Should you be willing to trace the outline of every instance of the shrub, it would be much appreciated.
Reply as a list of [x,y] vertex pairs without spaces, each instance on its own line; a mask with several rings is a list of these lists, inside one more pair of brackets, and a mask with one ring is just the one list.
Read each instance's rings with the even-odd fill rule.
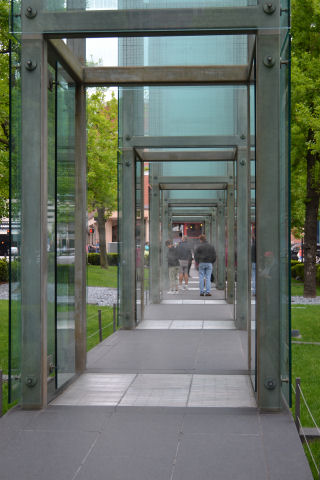
[[8,264],[6,260],[5,259],[1,259],[0,262],[0,282],[8,282],[9,280],[9,275]]
[[88,256],[88,264],[93,265],[100,265],[100,254],[98,253],[89,253]]
[[296,265],[302,263],[297,260],[291,260],[291,267],[295,266]]
[[[98,253],[89,253],[88,256],[88,264],[93,265],[100,265],[100,254]],[[108,253],[107,256],[108,265],[111,266],[117,266],[118,264],[118,254],[116,253]]]
[[304,264],[302,263],[300,263],[292,267],[291,272],[292,277],[304,281]]

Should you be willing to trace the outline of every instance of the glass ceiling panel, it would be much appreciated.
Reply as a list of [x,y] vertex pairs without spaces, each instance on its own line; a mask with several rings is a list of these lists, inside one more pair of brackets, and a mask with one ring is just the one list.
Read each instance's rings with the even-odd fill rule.
[[215,65],[243,65],[248,63],[248,44],[247,35],[219,35],[217,36],[190,36],[178,37],[171,36],[159,37],[97,38],[91,38],[86,40],[87,50],[87,63],[102,66],[166,66]]
[[241,109],[240,94],[246,95],[246,87],[220,86],[168,86],[166,87],[125,87],[119,88],[119,99],[120,105],[126,102],[125,97],[130,98],[130,104],[136,105],[133,126],[133,135],[158,136],[208,136],[217,135],[226,136],[241,135],[242,124],[237,123],[238,113],[238,105]]
[[[132,9],[176,8],[209,7],[230,7],[253,6],[257,5],[257,0],[86,0],[86,10],[109,10]],[[45,0],[44,3],[45,9],[51,11],[60,11],[68,9],[81,9],[83,4],[83,0]]]
[[228,172],[228,167],[227,163],[223,162],[164,162],[162,166],[162,176],[190,176],[191,179],[196,180],[196,176],[208,177],[223,176],[227,176]]

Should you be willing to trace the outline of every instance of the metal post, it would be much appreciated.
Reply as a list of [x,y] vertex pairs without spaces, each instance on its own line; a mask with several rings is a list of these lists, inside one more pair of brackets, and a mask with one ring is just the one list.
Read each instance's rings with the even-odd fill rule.
[[282,299],[282,292],[280,286],[280,190],[279,186],[280,160],[280,144],[279,140],[280,130],[280,29],[273,32],[258,32],[257,39],[257,59],[256,63],[257,79],[256,96],[257,100],[256,131],[256,230],[257,268],[256,314],[257,322],[257,364],[258,406],[263,409],[274,410],[281,409],[280,351],[286,347],[281,345],[280,338],[281,330],[280,326],[281,316],[280,306]]
[[21,253],[21,317],[22,327],[21,350],[21,392],[23,408],[43,408],[47,403],[47,283],[48,265],[47,242],[47,208],[48,190],[47,186],[48,182],[47,140],[48,136],[47,121],[48,117],[47,100],[48,73],[47,62],[47,45],[42,36],[23,38],[21,62],[21,84],[22,94],[21,98],[22,118],[21,161],[21,179],[22,185],[21,192],[21,228],[22,232]]
[[300,399],[301,395],[300,386],[300,377],[297,377],[295,381],[295,386],[296,390],[295,397],[295,424],[298,431],[299,433],[300,431]]
[[150,196],[150,256],[149,254],[150,262],[150,294],[152,303],[156,304],[160,303],[160,226],[160,192],[158,180],[160,165],[154,164],[150,170],[150,183],[151,187]]
[[129,145],[132,134],[132,130],[134,123],[135,106],[137,103],[137,99],[133,90],[124,90],[122,93],[122,101],[120,105],[120,110],[119,123],[122,130],[122,140],[124,149],[121,156],[119,174],[120,179],[119,192],[120,205],[119,232],[120,261],[119,265],[120,271],[120,283],[119,287],[120,301],[120,327],[124,329],[131,329],[135,327],[136,296],[135,286],[136,280],[136,253],[135,230],[135,158],[133,149]]
[[223,203],[220,203],[217,209],[217,271],[216,288],[219,290],[225,290],[225,216],[224,212],[225,208]]
[[0,418],[2,415],[2,394],[3,390],[2,388],[3,384],[2,377],[2,370],[0,370]]
[[242,330],[246,330],[249,322],[249,302],[251,297],[249,294],[250,287],[249,276],[249,231],[250,227],[249,222],[249,170],[248,151],[247,147],[241,147],[238,149],[237,170],[237,285],[236,294],[237,298],[236,305],[236,327]]
[[167,192],[163,190],[163,195],[161,209],[162,214],[161,215],[161,227],[162,234],[161,238],[162,260],[162,291],[168,288],[168,279],[169,275],[168,271],[167,252],[167,248],[165,243],[169,238],[169,224],[168,211]]
[[99,342],[102,342],[103,338],[102,337],[102,323],[101,312],[102,314],[101,310],[98,310],[98,319],[99,335]]
[[[87,206],[86,189],[86,169],[86,143],[87,139],[86,132],[86,93],[85,88],[81,85],[77,85],[75,92],[75,201],[75,366],[77,374],[83,372],[86,367],[86,357],[87,353],[86,342],[86,241],[86,212]],[[68,46],[83,65],[85,62],[86,43],[85,39],[68,39]],[[81,0],[82,6],[78,0],[78,8],[85,9],[85,1]],[[72,2],[69,0],[68,7],[72,8]]]
[[234,215],[235,211],[234,196],[234,188],[232,184],[228,185],[227,202],[227,240],[228,244],[227,253],[227,303],[232,304],[234,303],[235,275],[234,235]]
[[113,332],[117,331],[116,330],[116,304],[113,304]]

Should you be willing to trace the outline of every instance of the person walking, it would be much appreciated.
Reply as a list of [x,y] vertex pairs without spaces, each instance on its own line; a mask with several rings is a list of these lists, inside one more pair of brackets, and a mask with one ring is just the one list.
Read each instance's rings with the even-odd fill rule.
[[198,265],[199,273],[199,280],[200,296],[211,296],[210,289],[211,291],[211,276],[214,263],[216,259],[216,252],[214,246],[208,243],[206,239],[206,236],[202,234],[199,238],[200,244],[196,249],[194,255],[195,261]]
[[168,239],[165,243],[168,249],[167,255],[168,263],[169,276],[170,286],[170,290],[166,293],[171,294],[178,294],[178,280],[179,266],[179,262],[176,249],[173,245],[172,241]]
[[[183,289],[188,290],[188,266],[191,258],[192,262],[192,253],[191,249],[189,245],[187,236],[183,236],[181,242],[176,249],[179,261],[180,266],[179,277],[179,286]],[[185,284],[182,286],[184,280]]]

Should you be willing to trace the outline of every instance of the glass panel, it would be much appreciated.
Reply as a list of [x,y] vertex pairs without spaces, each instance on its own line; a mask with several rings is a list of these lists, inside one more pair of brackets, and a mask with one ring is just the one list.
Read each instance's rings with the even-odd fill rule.
[[143,92],[144,109],[140,108],[135,114],[136,121],[133,125],[133,134],[139,136],[181,136],[232,135],[236,133],[235,119],[237,114],[235,103],[236,92],[239,87],[222,87],[218,86],[190,87],[166,87],[138,87],[134,88],[126,87],[119,89],[121,103],[123,92],[132,90],[138,93]]
[[[280,80],[281,109],[280,114],[280,158],[281,162],[280,167],[280,290],[281,294],[280,315],[281,322],[280,327],[280,370],[282,382],[282,392],[289,405],[291,405],[291,334],[290,301],[291,296],[290,289],[289,260],[290,238],[290,220],[287,214],[289,210],[289,176],[290,154],[290,118],[289,114],[290,96],[290,63],[281,65]],[[288,35],[282,50],[281,59],[290,62],[290,36]]]
[[57,388],[62,385],[75,374],[75,321],[74,314],[75,310],[74,287],[75,280],[74,275],[74,237],[75,195],[75,87],[66,80],[68,78],[65,71],[58,64],[57,103],[57,118],[56,201],[56,268],[57,320]]
[[9,402],[20,399],[21,391],[21,333],[21,264],[20,260],[21,246],[21,94],[20,55],[20,45],[12,43],[12,48],[10,58],[10,121],[11,125],[10,166],[10,221],[11,245],[17,247],[17,255],[10,257],[10,273],[9,296],[10,309],[9,318],[10,337],[9,342]]
[[141,174],[144,165],[138,162],[136,164],[136,224],[135,228],[136,250],[136,324],[140,323],[143,319],[144,299],[143,287],[144,283],[144,231],[143,218],[144,210],[142,200],[143,202],[144,188],[144,178]]
[[[135,9],[171,8],[212,7],[229,7],[252,6],[257,5],[257,0],[168,0],[88,0],[86,10],[100,10]],[[45,0],[45,9],[52,11],[59,11],[69,9],[82,9],[83,0]]]
[[257,370],[257,333],[256,310],[256,171],[255,138],[255,86],[250,86],[250,123],[251,153],[250,151],[251,159],[250,165],[251,199],[250,197],[251,203],[250,209],[251,217],[251,295],[251,327],[249,335],[250,335],[250,363],[249,367],[251,371],[252,381],[255,391],[257,391],[257,378],[256,374]]
[[118,38],[91,38],[86,40],[87,50],[87,63],[91,64],[97,64],[101,66],[117,66],[118,64],[126,66],[147,66],[194,65],[238,65],[247,64],[248,55],[247,46],[247,35],[219,35],[217,36],[193,36],[173,37],[175,36],[133,38],[129,37],[117,39]]
[[[55,261],[56,239],[56,143],[56,131],[55,127],[56,117],[56,88],[52,88],[48,90],[48,203],[47,207],[48,223],[48,242],[47,246],[48,254],[48,284],[47,325],[47,346],[48,368],[48,395],[49,399],[54,394],[56,387],[55,375],[56,373],[56,295],[56,266]],[[54,68],[49,65],[49,75],[52,81],[56,79],[56,72]]]

